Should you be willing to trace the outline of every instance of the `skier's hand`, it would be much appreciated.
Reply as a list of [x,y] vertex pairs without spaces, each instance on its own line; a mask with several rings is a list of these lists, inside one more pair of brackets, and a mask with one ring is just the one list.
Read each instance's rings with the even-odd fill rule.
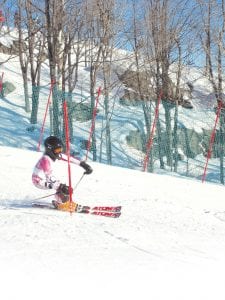
[[90,165],[88,165],[85,161],[81,161],[80,164],[81,167],[85,170],[84,174],[88,174],[87,175],[92,173],[93,171],[93,170]]
[[[61,183],[58,188],[57,190],[57,194],[69,195],[70,189],[68,188],[70,187],[65,184],[63,184]],[[73,194],[73,190],[71,186],[71,188]]]

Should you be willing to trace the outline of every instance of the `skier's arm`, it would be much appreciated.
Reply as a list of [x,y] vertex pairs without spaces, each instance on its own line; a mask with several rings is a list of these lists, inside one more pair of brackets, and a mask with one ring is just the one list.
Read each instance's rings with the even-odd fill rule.
[[[80,166],[85,170],[84,174],[90,174],[94,171],[93,170],[89,164],[88,164],[84,161],[79,160],[79,159],[72,156],[70,158],[70,162]],[[67,161],[68,161],[67,156],[64,154],[62,154],[61,157],[62,160]]]
[[60,184],[60,181],[55,178],[52,173],[52,169],[50,160],[45,156],[43,156],[38,162],[34,169],[32,176],[32,180],[35,185],[42,189],[53,189],[57,190]]
[[[72,156],[70,156],[70,162],[77,165],[80,165],[80,160],[79,159]],[[64,161],[68,161],[68,159],[67,155],[62,153],[60,159]]]

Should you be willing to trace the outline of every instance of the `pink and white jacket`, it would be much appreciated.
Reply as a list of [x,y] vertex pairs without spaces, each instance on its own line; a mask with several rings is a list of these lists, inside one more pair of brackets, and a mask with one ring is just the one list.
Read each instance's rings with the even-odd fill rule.
[[[32,175],[32,181],[35,186],[41,189],[53,189],[57,190],[61,182],[57,179],[55,177],[53,174],[53,166],[54,162],[48,155],[44,154],[37,163],[34,168]],[[76,158],[72,157],[70,157],[70,162],[78,165],[80,164],[80,160]],[[61,158],[60,159],[64,161],[67,161],[67,157],[65,154],[61,154]]]

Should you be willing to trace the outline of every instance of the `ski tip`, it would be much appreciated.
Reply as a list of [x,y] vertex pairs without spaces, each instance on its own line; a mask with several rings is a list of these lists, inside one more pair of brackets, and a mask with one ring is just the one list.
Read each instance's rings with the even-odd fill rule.
[[116,218],[119,218],[121,216],[121,212],[117,213],[112,217]]

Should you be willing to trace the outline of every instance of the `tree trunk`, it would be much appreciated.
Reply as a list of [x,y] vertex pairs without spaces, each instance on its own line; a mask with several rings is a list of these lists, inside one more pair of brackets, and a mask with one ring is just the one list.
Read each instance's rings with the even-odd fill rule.
[[[92,65],[91,67],[90,76],[91,85],[90,83],[90,88],[91,106],[91,114],[93,117],[93,113],[95,105],[95,98],[96,80],[96,76],[95,69]],[[91,145],[92,153],[93,157],[93,161],[96,161],[97,159],[97,154],[96,141],[96,137],[95,128],[93,128],[92,135],[91,140],[92,138]]]
[[174,157],[174,172],[177,172],[178,162],[178,105],[176,100],[175,110],[174,119],[173,137],[173,141]]
[[109,97],[108,92],[105,96],[104,103],[105,112],[106,122],[106,149],[107,159],[107,163],[111,165],[112,163],[112,153],[111,138],[110,121],[109,103]]
[[29,113],[31,111],[30,106],[29,96],[28,89],[28,85],[27,72],[27,68],[25,71],[24,69],[22,73],[23,81],[24,92],[25,102],[25,111]]
[[56,35],[60,33],[54,31],[52,25],[53,27],[51,12],[51,5],[50,0],[45,0],[45,11],[47,27],[47,35],[48,53],[49,63],[50,73],[51,83],[54,84],[52,92],[52,124],[53,128],[52,128],[54,136],[58,136],[60,135],[59,126],[59,106],[58,95],[58,91],[56,83],[56,56],[57,38],[59,37]]
[[158,148],[159,154],[160,168],[163,169],[165,168],[163,158],[162,143],[162,135],[160,121],[158,118],[157,123],[157,132]]
[[224,131],[225,124],[224,120],[225,116],[225,112],[224,114],[222,110],[222,112],[220,117],[220,121],[219,136],[220,136],[219,141],[219,146],[220,152],[219,150],[220,164],[220,180],[221,184],[224,184],[224,139],[225,129]]
[[31,118],[30,120],[31,124],[37,124],[38,107],[39,105],[39,97],[40,87],[38,86],[32,86],[32,105]]
[[171,167],[172,167],[173,160],[172,157],[172,135],[171,122],[171,118],[170,109],[171,111],[170,103],[168,103],[165,99],[163,102],[163,106],[165,111],[165,115],[166,133],[165,149],[166,151],[167,165]]

